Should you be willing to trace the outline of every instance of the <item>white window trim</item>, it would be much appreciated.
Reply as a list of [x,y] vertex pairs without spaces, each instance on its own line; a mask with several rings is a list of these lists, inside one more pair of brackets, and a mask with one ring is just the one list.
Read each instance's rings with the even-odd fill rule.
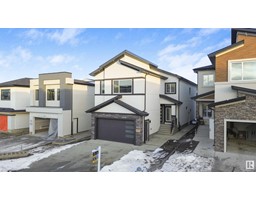
[[[215,79],[215,75],[213,74],[203,74],[202,77],[202,86],[205,88],[214,87]],[[213,85],[208,86],[210,85],[204,85],[204,76],[208,76],[211,75],[213,76]]]
[[[252,82],[256,82],[256,79],[252,80],[231,80],[231,69],[232,63],[237,62],[242,62],[251,61],[255,61],[256,63],[256,58],[253,58],[249,59],[245,59],[229,60],[228,63],[228,81],[234,83],[239,83]],[[243,77],[243,69],[242,71],[242,79]],[[243,65],[242,66],[243,68]]]
[[[113,94],[132,94],[133,88],[133,86],[132,79],[115,79],[117,80],[113,80],[112,83],[113,83],[112,88],[113,92],[112,90]],[[130,80],[131,82],[131,92],[124,92],[126,93],[120,92],[120,88],[119,88],[119,92],[116,93],[114,90],[114,81],[122,81],[123,80]],[[120,87],[120,85],[118,86]]]

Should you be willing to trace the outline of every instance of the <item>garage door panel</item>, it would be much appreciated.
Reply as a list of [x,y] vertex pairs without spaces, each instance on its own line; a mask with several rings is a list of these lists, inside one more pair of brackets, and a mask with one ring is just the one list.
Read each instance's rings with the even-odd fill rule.
[[135,123],[134,121],[126,120],[106,119],[98,119],[97,122],[97,136],[96,134],[97,139],[98,139],[121,142],[134,144],[135,138]]

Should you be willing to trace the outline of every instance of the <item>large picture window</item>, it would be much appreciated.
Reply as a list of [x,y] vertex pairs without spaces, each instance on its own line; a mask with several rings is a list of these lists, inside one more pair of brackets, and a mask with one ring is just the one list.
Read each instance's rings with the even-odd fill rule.
[[168,94],[176,94],[176,83],[174,82],[172,83],[165,83],[165,93]]
[[1,100],[10,100],[10,89],[2,89],[1,92]]
[[207,75],[203,75],[203,86],[208,87],[214,86],[214,75],[213,74],[209,74]]
[[245,61],[241,62],[232,62],[230,66],[230,80],[233,81],[253,80],[256,80],[256,61]]
[[47,89],[47,100],[50,101],[54,101],[55,99],[55,90],[53,89]]
[[114,93],[113,91],[114,94],[125,93],[130,93],[131,95],[132,91],[132,80],[130,79],[124,79],[122,80],[114,80],[113,83],[113,89]]

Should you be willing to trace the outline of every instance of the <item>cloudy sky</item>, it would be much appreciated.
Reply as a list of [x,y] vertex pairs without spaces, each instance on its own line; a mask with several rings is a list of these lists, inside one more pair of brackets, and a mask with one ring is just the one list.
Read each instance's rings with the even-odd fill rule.
[[186,28],[182,29],[168,28],[125,29],[109,28],[101,28],[77,29],[73,28],[65,29],[25,29],[21,28],[15,29],[2,29],[0,31],[0,82],[26,77],[36,78],[39,73],[44,73],[62,71],[68,71],[73,73],[73,77],[79,79],[90,78],[89,73],[96,69],[100,65],[117,54],[126,49],[156,64],[163,69],[180,75],[195,82],[196,76],[191,69],[210,64],[207,54],[224,47],[230,44],[230,29],[206,28],[200,29],[198,28],[194,29]]

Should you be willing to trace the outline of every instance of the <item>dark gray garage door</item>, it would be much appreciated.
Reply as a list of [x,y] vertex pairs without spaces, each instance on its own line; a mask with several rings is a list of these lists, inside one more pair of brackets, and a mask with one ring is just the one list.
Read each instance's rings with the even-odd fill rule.
[[135,143],[135,123],[134,121],[126,120],[106,119],[100,119],[100,117],[97,121],[97,133],[96,135],[97,139],[107,140],[133,144]]

